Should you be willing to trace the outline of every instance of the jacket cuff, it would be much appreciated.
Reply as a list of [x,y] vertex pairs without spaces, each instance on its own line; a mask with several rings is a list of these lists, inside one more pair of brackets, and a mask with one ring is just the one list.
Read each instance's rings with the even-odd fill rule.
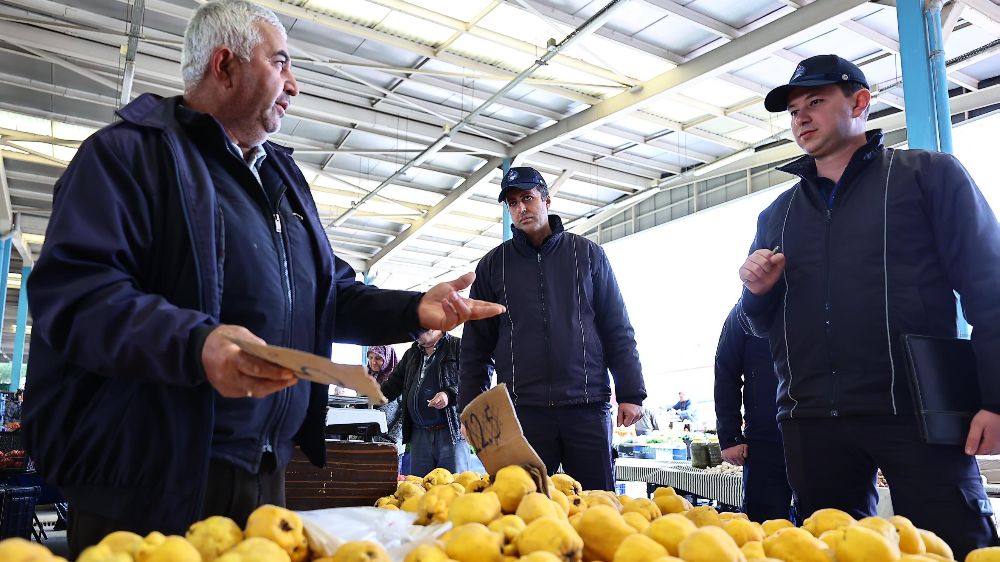
[[774,290],[762,295],[756,295],[750,292],[745,286],[742,291],[742,299],[741,297],[743,311],[750,317],[755,317],[760,315],[767,311],[774,302],[778,294]]
[[745,443],[745,439],[743,435],[728,436],[724,436],[720,435],[719,437],[720,449],[726,449],[738,445]]
[[1000,404],[983,404],[981,407],[982,410],[985,410],[995,414],[1000,414]]
[[201,325],[191,330],[188,345],[188,363],[192,368],[191,372],[195,374],[195,381],[207,381],[207,378],[202,360],[202,354],[205,341],[210,333],[218,326],[216,325]]
[[419,314],[419,304],[425,293],[416,293],[413,297],[402,311],[401,317],[403,325],[408,332],[411,341],[415,341],[427,329],[420,325]]

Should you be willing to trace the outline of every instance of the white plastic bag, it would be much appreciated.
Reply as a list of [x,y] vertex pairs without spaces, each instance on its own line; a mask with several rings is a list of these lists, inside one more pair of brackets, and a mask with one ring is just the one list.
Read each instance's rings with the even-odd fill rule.
[[401,562],[407,553],[418,544],[432,541],[452,527],[449,522],[425,527],[412,525],[417,514],[395,510],[389,510],[373,507],[350,507],[346,508],[334,508],[297,512],[302,518],[310,549],[319,556],[332,556],[344,542],[365,540],[375,542],[383,546],[394,561]]

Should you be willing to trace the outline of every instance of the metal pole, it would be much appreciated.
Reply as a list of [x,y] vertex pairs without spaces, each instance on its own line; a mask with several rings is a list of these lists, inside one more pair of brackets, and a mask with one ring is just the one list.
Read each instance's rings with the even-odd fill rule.
[[943,152],[952,153],[952,129],[948,87],[948,80],[945,65],[945,56],[941,24],[941,9],[943,2],[939,1],[928,2],[925,20],[927,25],[929,64],[931,69],[933,93],[935,101],[939,150]]
[[[502,202],[503,214],[503,230],[502,237],[504,241],[510,240],[512,237],[512,217],[510,213],[510,210],[506,202]],[[505,177],[511,166],[511,159],[508,158],[503,160],[502,165],[502,177]]]
[[[0,292],[4,297],[4,301],[0,307],[0,343],[2,343],[2,327],[5,314],[6,304],[6,299],[10,267],[9,267],[12,248],[12,238],[7,238],[3,240],[2,249],[0,252],[0,276],[3,276],[0,280]],[[24,282],[22,278],[22,287]]]
[[[361,361],[361,365],[367,367],[368,363],[367,357],[368,347],[367,345],[361,345],[362,356]],[[365,271],[363,274],[363,281],[365,285],[371,285],[372,281],[370,271]]]
[[15,391],[20,387],[21,371],[25,339],[27,315],[28,311],[27,292],[27,282],[32,268],[29,265],[22,268],[21,286],[19,292],[19,296],[14,350],[12,360],[11,378],[9,390]]
[[899,36],[906,110],[907,137],[909,148],[936,150],[940,148],[938,134],[937,107],[934,96],[934,90],[928,53],[929,45],[922,0],[907,0],[897,4],[897,23]]

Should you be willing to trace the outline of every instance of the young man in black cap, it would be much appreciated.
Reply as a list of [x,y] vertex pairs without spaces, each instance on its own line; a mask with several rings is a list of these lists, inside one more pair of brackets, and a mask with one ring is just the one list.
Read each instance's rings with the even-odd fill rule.
[[551,201],[545,179],[531,167],[512,167],[504,176],[498,201],[507,204],[513,221],[513,237],[484,256],[477,267],[477,278],[469,293],[475,298],[508,305],[508,313],[484,322],[465,323],[460,361],[459,409],[490,386],[490,371],[495,367],[498,381],[506,384],[526,437],[552,474],[562,465],[565,472],[579,480],[585,489],[613,490],[614,474],[611,456],[610,370],[613,375],[618,402],[617,425],[632,425],[641,415],[641,404],[646,396],[634,335],[614,274],[603,250],[593,242],[564,230],[559,216],[548,214]]
[[[756,335],[769,337],[779,375],[778,408],[790,482],[802,517],[822,507],[841,508],[858,518],[876,513],[875,469],[881,468],[891,488],[894,511],[947,540],[960,560],[969,550],[997,543],[991,512],[974,455],[1000,452],[1000,308],[996,285],[1000,275],[1000,225],[975,184],[954,156],[922,150],[895,150],[883,147],[881,131],[864,132],[871,98],[865,76],[855,65],[832,54],[803,60],[788,83],[771,91],[764,102],[770,112],[789,111],[794,138],[807,155],[778,169],[800,176],[800,181],[760,214],[752,252],[739,271],[745,287],[740,307]],[[909,333],[956,337],[955,290],[961,295],[967,316],[975,328],[972,339],[979,367],[983,407],[972,421],[965,446],[929,445],[921,440],[906,375],[901,335]]]

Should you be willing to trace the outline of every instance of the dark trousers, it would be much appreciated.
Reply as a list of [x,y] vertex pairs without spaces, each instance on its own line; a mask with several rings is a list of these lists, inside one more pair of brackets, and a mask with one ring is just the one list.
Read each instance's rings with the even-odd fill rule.
[[889,485],[894,513],[908,518],[918,527],[935,532],[951,546],[958,561],[973,549],[998,544],[989,501],[985,492],[975,458],[964,454],[961,446],[930,445],[921,441],[915,419],[907,416],[867,416],[861,417],[786,420],[781,424],[789,482],[793,490],[799,515],[804,518],[821,508],[840,508],[856,518],[876,515],[876,472],[880,467]]
[[[210,463],[205,496],[202,509],[202,518],[214,515],[224,515],[233,519],[241,528],[245,527],[248,516],[257,507],[267,503],[284,506],[285,501],[283,468],[277,467],[274,455],[265,454],[258,474],[254,474],[225,462],[213,459]],[[97,543],[105,536],[113,531],[124,530],[144,535],[155,529],[139,529],[130,520],[115,520],[77,509],[71,503],[67,535],[70,559],[75,560],[84,549]]]
[[790,512],[792,493],[786,474],[784,452],[782,443],[747,439],[748,456],[743,467],[743,485],[744,499],[743,510],[752,521],[761,522],[772,519],[791,519]]
[[610,405],[559,406],[550,407],[518,406],[516,411],[526,438],[544,463],[549,474],[554,474],[561,465],[564,472],[579,481],[585,490],[613,490],[615,478],[611,455],[611,422]]

